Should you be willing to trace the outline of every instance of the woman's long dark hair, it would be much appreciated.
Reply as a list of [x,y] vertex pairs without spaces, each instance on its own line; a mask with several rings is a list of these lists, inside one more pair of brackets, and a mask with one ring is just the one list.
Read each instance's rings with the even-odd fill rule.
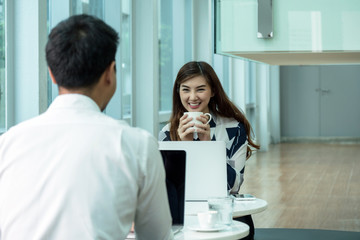
[[[205,62],[199,62],[193,61],[185,64],[179,71],[176,78],[173,89],[173,100],[172,113],[170,119],[170,136],[172,141],[179,141],[180,138],[177,132],[179,121],[183,113],[187,111],[184,107],[181,102],[179,91],[180,91],[180,85],[184,82],[192,78],[199,76],[203,76],[209,85],[213,94],[208,105],[210,112],[214,113],[218,116],[229,118],[233,118],[244,124],[246,130],[247,138],[249,145],[257,150],[261,147],[255,143],[252,138],[253,132],[250,124],[241,110],[236,107],[229,99],[224,90],[215,72],[211,66]],[[251,156],[252,150],[248,145],[247,150],[247,159]]]

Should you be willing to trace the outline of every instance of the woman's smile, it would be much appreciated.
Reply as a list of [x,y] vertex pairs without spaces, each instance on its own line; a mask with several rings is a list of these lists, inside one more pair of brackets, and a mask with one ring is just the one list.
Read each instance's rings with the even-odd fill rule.
[[200,103],[189,103],[189,105],[191,109],[195,109],[200,108],[198,107],[202,104]]

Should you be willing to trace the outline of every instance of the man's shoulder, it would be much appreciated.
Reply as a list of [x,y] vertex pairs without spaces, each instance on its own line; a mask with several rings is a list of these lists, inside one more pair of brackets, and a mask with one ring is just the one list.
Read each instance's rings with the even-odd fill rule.
[[154,138],[149,132],[143,129],[138,127],[134,127],[127,125],[123,125],[122,128],[122,132],[123,138],[125,138],[127,140],[131,140],[135,142],[141,142],[149,140]]
[[6,136],[19,132],[19,131],[22,132],[24,128],[27,128],[32,126],[32,125],[37,123],[39,118],[43,115],[41,113],[41,115],[28,119],[16,124],[16,125],[10,127],[2,136]]
[[144,141],[148,140],[148,139],[153,137],[149,132],[141,128],[137,127],[130,126],[125,120],[121,120],[115,119],[104,114],[104,118],[102,124],[105,124],[108,128],[113,128],[113,132],[117,130],[121,131],[122,139],[125,141],[129,141],[134,143],[137,142],[141,143],[140,142],[144,143]]

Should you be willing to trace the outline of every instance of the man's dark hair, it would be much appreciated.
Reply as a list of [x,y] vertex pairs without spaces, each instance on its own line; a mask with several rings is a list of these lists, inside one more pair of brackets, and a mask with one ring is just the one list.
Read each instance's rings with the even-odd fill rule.
[[119,40],[117,32],[103,21],[93,16],[84,14],[80,15],[75,15],[59,23],[50,33],[46,47],[46,57],[47,63],[53,74],[58,86],[69,89],[73,89],[90,87],[96,84],[102,74],[115,58],[117,48]]

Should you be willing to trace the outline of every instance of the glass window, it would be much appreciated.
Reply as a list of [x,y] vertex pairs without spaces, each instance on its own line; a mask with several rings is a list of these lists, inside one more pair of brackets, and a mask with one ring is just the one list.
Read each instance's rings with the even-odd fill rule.
[[5,81],[6,83],[5,74],[5,8],[4,1],[0,0],[0,133],[5,131],[6,125],[6,120],[5,122],[6,116],[6,104],[5,97],[6,91],[6,86]]
[[227,95],[231,98],[230,91],[230,87],[229,68],[229,57],[220,55],[218,54],[214,54],[213,57],[213,67],[221,83],[223,88]]
[[250,107],[254,107],[256,103],[256,63],[252,62],[248,62],[248,66],[247,70],[248,72],[246,80],[246,104],[252,106]]
[[[116,60],[118,69],[122,69],[118,73],[117,78],[118,82],[118,86],[116,91],[106,110],[106,114],[116,118],[121,118],[127,120],[129,124],[131,124],[132,118],[132,89],[131,52],[132,54],[131,37],[131,0],[109,0],[105,2],[105,0],[76,0],[60,1],[48,0],[48,4],[49,8],[48,13],[48,19],[55,19],[53,24],[48,23],[49,29],[53,27],[55,23],[65,18],[69,15],[81,14],[83,13],[95,16],[106,21],[109,24],[120,34],[120,44],[117,53]],[[57,87],[52,84],[49,77],[48,102],[49,106],[58,93]],[[61,10],[54,12],[54,9]],[[117,13],[121,12],[121,16]]]
[[160,3],[159,43],[160,59],[159,63],[160,65],[159,69],[160,83],[160,103],[159,107],[160,111],[170,111],[172,104],[172,99],[173,75],[173,19],[173,14],[172,16],[173,8],[173,1],[165,0],[161,0]]
[[159,76],[160,80],[159,85],[160,89],[159,90],[160,95],[159,98],[159,122],[160,130],[169,119],[172,108],[172,94],[173,86],[177,73],[184,64],[192,59],[192,1],[190,0],[181,1],[167,0],[160,0],[159,4]]
[[132,47],[131,42],[131,0],[122,0],[122,14],[121,21],[122,19],[121,28],[121,40],[120,44],[121,58],[121,74],[122,108],[122,113],[123,119],[128,119],[130,124],[131,115],[132,111],[132,93],[131,60],[131,51]]
[[246,91],[246,112],[247,118],[249,121],[253,129],[254,133],[256,133],[256,81],[256,63],[254,62],[248,62],[247,67],[247,74],[245,79]]
[[[104,11],[103,4],[103,0],[74,0],[64,1],[60,3],[59,1],[47,0],[47,7],[48,5],[47,14],[47,29],[49,34],[51,30],[57,23],[51,23],[51,21],[54,21],[54,15],[58,15],[55,18],[55,22],[59,21],[63,19],[68,16],[69,12],[66,12],[65,9],[70,9],[70,15],[80,14],[84,13],[97,16],[103,20]],[[50,77],[48,72],[47,74],[48,82],[48,105],[50,105],[53,100],[58,94],[58,90],[56,86],[52,84]],[[56,10],[58,6],[60,12],[54,13],[54,7]]]
[[72,15],[85,13],[86,14],[97,16],[98,18],[103,19],[103,0],[71,0],[71,8],[70,14]]

